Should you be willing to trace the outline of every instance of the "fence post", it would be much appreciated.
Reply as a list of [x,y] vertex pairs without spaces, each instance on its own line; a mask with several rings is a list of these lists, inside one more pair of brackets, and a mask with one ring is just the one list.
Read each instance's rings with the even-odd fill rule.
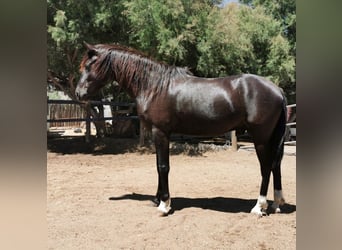
[[90,104],[87,104],[86,107],[86,132],[85,137],[86,143],[89,143],[90,141],[91,128],[90,117],[91,112],[90,111]]
[[[47,120],[50,119],[50,115],[49,100],[49,96],[47,96]],[[47,131],[49,131],[50,125],[49,121],[48,123],[47,121]]]
[[237,143],[236,130],[232,130],[231,133],[231,137],[232,149],[233,151],[237,151]]

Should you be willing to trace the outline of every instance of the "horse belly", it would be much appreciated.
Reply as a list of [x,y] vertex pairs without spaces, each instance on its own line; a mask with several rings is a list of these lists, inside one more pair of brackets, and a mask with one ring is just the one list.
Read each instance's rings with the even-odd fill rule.
[[243,119],[243,114],[231,95],[226,91],[220,87],[216,86],[212,86],[209,88],[206,86],[197,86],[193,85],[190,92],[179,91],[174,105],[176,121],[174,128],[175,132],[180,133],[199,135],[219,135],[231,130],[242,123]]
[[173,132],[192,135],[221,135],[235,128],[240,126],[243,122],[243,118],[239,115],[235,113],[231,113],[214,117],[208,116],[203,117],[195,114],[191,114],[179,112],[177,115],[176,123],[173,127]]

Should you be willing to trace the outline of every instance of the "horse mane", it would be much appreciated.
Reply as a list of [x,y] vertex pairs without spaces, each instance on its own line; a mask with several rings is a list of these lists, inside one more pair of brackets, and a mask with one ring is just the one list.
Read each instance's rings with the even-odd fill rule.
[[[100,79],[115,80],[120,83],[124,82],[127,87],[134,87],[141,91],[150,90],[157,93],[169,85],[171,80],[188,76],[193,74],[188,69],[169,65],[149,57],[143,53],[134,49],[120,45],[114,44],[99,44],[95,46],[95,50],[98,51],[98,57],[95,63],[94,63],[96,74]],[[85,54],[82,60],[80,68],[83,70],[89,58],[89,54]]]

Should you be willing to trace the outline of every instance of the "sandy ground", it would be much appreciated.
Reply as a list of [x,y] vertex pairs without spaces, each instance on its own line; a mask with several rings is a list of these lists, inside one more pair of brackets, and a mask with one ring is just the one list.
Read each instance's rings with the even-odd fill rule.
[[[225,150],[202,152],[197,154],[172,151],[171,160],[171,169],[169,177],[173,211],[168,217],[160,217],[151,201],[157,189],[157,173],[155,163],[155,154],[147,150],[137,150],[129,145],[117,143],[110,149],[106,149],[104,144],[96,144],[83,148],[72,141],[60,143],[48,143],[47,163],[47,201],[48,249],[296,249],[296,156],[292,154],[284,156],[282,168],[283,188],[286,201],[282,214],[271,214],[261,218],[249,213],[256,201],[261,181],[259,167],[255,152],[243,150],[236,152]],[[270,204],[273,197],[273,188],[271,179],[268,198]]]

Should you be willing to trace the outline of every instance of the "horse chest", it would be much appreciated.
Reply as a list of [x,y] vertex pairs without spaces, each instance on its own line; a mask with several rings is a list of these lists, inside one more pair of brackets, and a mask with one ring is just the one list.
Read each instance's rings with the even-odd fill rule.
[[137,103],[137,108],[139,116],[145,121],[154,125],[161,126],[169,125],[172,119],[172,110],[170,109],[170,105],[167,100],[168,99],[163,98],[159,98],[156,100],[152,100],[146,101],[146,100],[142,102],[138,100]]

